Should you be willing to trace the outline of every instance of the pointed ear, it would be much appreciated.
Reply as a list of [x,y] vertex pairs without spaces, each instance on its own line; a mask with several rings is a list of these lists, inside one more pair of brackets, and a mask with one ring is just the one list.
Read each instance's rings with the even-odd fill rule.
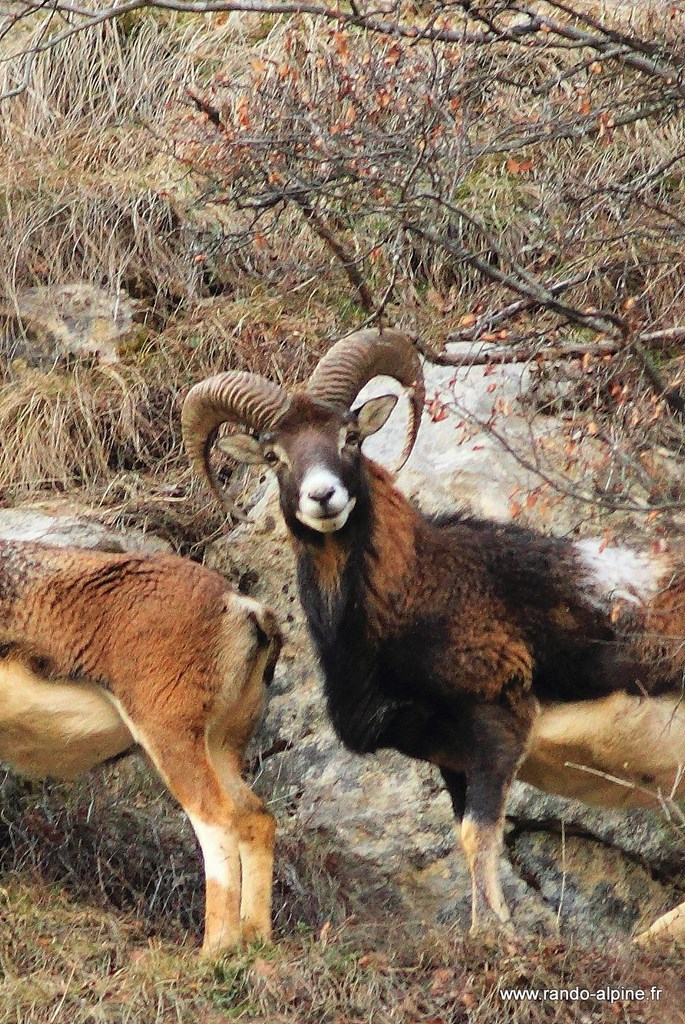
[[236,462],[240,464],[261,464],[265,461],[262,446],[256,438],[248,434],[237,434],[220,438],[217,443],[218,448]]
[[362,440],[376,432],[383,427],[397,403],[397,396],[391,394],[371,399],[355,411],[357,419],[360,436]]

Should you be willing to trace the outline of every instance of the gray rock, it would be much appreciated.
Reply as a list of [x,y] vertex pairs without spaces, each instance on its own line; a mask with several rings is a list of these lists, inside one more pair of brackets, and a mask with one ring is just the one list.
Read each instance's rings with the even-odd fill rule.
[[14,301],[5,300],[0,306],[0,321],[3,353],[7,360],[19,359],[30,366],[48,368],[66,356],[84,356],[110,363],[118,361],[117,349],[129,339],[135,329],[134,318],[138,304],[122,292],[113,295],[86,282],[75,282],[70,284],[30,288],[18,293]]
[[72,546],[111,551],[157,553],[170,553],[173,549],[167,542],[150,534],[145,534],[137,530],[115,530],[78,515],[54,515],[38,509],[24,508],[0,509],[0,540],[11,541],[32,541],[61,546]]

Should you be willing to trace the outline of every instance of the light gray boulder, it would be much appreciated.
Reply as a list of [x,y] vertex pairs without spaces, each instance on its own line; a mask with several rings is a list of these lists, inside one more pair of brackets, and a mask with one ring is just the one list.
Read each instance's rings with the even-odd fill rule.
[[138,530],[114,530],[84,516],[76,514],[55,514],[35,508],[19,507],[0,509],[0,541],[30,541],[62,546],[72,546],[111,551],[157,553],[171,553],[173,547],[162,539]]
[[0,335],[4,357],[8,360],[19,359],[28,365],[48,369],[66,356],[86,357],[108,363],[118,362],[118,348],[133,336],[136,329],[134,318],[139,304],[122,292],[114,295],[84,281],[60,285],[49,285],[26,289],[18,293],[14,299],[0,302]]

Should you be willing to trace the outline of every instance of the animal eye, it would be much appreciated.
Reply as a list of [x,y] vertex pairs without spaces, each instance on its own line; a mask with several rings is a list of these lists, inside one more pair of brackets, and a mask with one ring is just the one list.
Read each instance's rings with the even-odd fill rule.
[[264,454],[264,459],[268,464],[272,465],[276,464],[279,460],[278,456],[272,448],[271,450],[267,450]]
[[360,435],[358,431],[354,430],[349,430],[346,436],[346,444],[353,445],[359,444],[360,440]]

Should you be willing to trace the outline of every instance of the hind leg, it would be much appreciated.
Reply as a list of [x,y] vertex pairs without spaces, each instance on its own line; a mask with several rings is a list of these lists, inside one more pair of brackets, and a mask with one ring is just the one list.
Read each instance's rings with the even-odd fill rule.
[[215,955],[240,944],[242,936],[240,918],[241,889],[239,824],[242,810],[236,803],[233,795],[213,763],[208,751],[205,732],[198,723],[184,727],[176,720],[166,723],[161,719],[140,721],[140,716],[136,722],[129,720],[134,736],[152,760],[168,788],[188,816],[202,851],[205,876],[205,911],[203,955]]
[[258,800],[257,806],[252,807],[241,816],[238,827],[240,860],[242,873],[242,886],[240,911],[243,939],[248,942],[256,940],[268,941],[271,935],[272,898],[275,821]]
[[201,848],[203,857],[205,876],[205,917],[202,950],[203,955],[215,955],[240,945],[242,938],[240,922],[240,867],[237,835],[230,814],[224,816],[218,808],[209,814],[199,814],[185,807]]
[[234,815],[241,872],[240,916],[243,940],[247,942],[256,940],[269,941],[271,934],[272,897],[275,820],[267,810],[263,802],[243,781],[240,773],[242,762],[240,755],[226,748],[211,751],[212,759],[216,765],[223,784],[230,795],[235,807]]

